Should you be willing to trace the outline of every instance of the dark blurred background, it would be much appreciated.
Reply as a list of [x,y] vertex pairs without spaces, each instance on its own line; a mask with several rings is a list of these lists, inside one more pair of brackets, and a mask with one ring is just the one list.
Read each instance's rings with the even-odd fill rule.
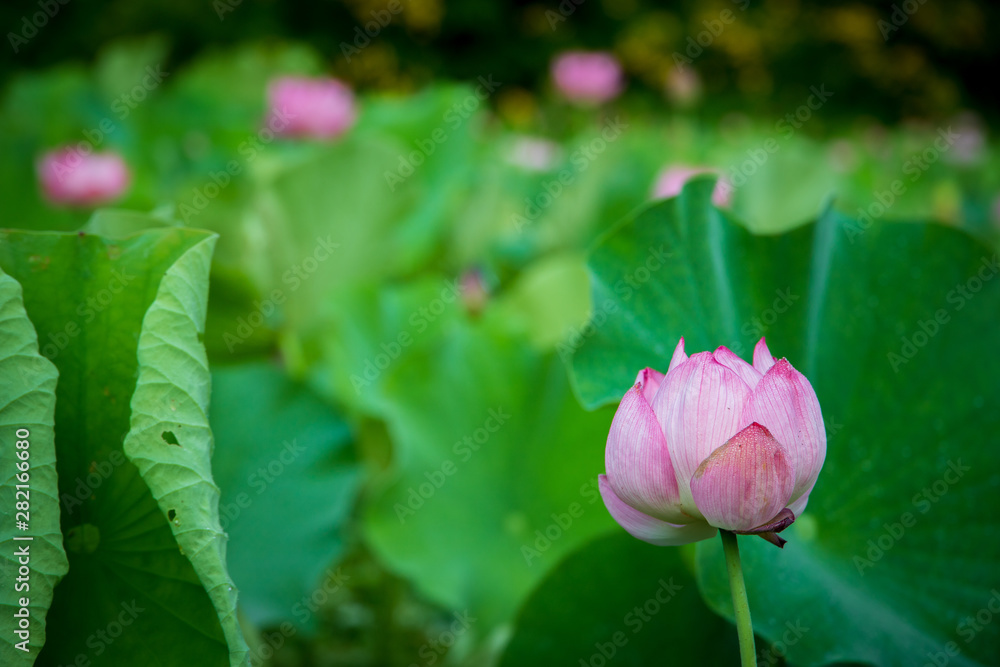
[[[509,86],[499,105],[525,102],[548,78],[543,65],[556,52],[571,47],[613,50],[626,65],[633,99],[662,99],[664,83],[675,66],[673,52],[684,53],[690,41],[727,10],[738,16],[694,62],[705,94],[698,112],[712,117],[735,109],[753,114],[785,111],[811,85],[822,83],[835,93],[829,110],[844,120],[867,116],[888,123],[914,118],[941,119],[961,109],[973,109],[992,122],[999,104],[993,67],[1000,43],[991,32],[1000,18],[1000,4],[983,0],[801,3],[796,0],[737,0],[658,2],[646,0],[571,0],[544,2],[486,0],[257,0],[67,0],[5,1],[0,12],[7,42],[0,70],[0,83],[6,83],[16,70],[43,68],[69,60],[89,64],[104,44],[123,37],[161,34],[170,43],[170,66],[179,66],[204,52],[251,40],[294,40],[308,42],[323,54],[334,74],[351,80],[359,89],[412,90],[436,78],[471,79],[488,73]],[[343,44],[353,45],[365,25],[397,3],[399,11],[357,57],[345,57]],[[25,44],[17,40],[42,5],[59,8]]]

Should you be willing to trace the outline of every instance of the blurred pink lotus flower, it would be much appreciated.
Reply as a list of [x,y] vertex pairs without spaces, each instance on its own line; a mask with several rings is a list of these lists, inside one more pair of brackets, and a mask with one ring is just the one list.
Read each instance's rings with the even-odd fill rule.
[[560,158],[561,148],[554,142],[546,139],[527,136],[521,136],[516,138],[507,156],[507,161],[526,170],[540,172],[547,171],[553,167]]
[[558,55],[552,64],[551,73],[554,84],[560,93],[569,101],[586,105],[594,105],[604,103],[618,96],[624,88],[623,71],[617,59],[610,53],[602,52],[568,51]]
[[962,165],[973,165],[983,161],[986,151],[986,133],[982,121],[977,114],[967,111],[959,114],[953,119],[954,129],[949,125],[943,136],[953,138],[952,150],[944,154],[949,162]]
[[468,313],[474,317],[479,315],[485,308],[489,300],[490,290],[482,271],[478,267],[465,270],[459,279],[459,289],[462,303]]
[[269,84],[267,93],[269,106],[268,127],[278,127],[281,134],[288,136],[321,139],[332,139],[344,134],[355,122],[357,115],[355,99],[352,89],[338,79],[286,76],[275,79]]
[[665,92],[668,98],[675,104],[684,108],[693,106],[701,99],[702,91],[702,82],[696,71],[692,68],[674,68],[669,71],[665,83]]
[[837,139],[830,143],[828,151],[829,161],[834,170],[841,173],[848,173],[855,169],[858,162],[857,150],[851,142],[843,139]]
[[130,183],[130,174],[124,159],[116,153],[110,152],[85,154],[73,147],[65,147],[45,153],[36,164],[37,174],[42,191],[46,199],[55,204],[80,207],[95,207],[115,200],[125,193]]
[[713,352],[685,355],[683,337],[675,349],[666,375],[648,367],[639,373],[635,385],[625,394],[613,420],[606,447],[606,475],[599,475],[599,489],[610,514],[625,530],[638,539],[660,546],[678,545],[714,537],[717,528],[743,534],[757,534],[780,547],[786,542],[777,535],[802,514],[826,457],[826,434],[819,404],[810,382],[785,359],[774,360],[763,338],[756,345],[751,366],[723,345]]
[[[703,174],[712,174],[717,172],[711,169],[682,166],[672,166],[661,171],[654,185],[653,192],[653,198],[669,198],[679,195],[684,184],[693,177]],[[731,203],[732,193],[733,188],[724,176],[719,175],[712,197],[713,204],[720,208],[728,207]]]

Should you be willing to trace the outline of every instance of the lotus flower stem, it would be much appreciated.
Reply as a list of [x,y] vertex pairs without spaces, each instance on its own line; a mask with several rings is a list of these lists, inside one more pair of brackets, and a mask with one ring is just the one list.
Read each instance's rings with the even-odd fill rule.
[[719,530],[723,544],[739,640],[742,667],[757,667],[754,637],[747,595],[743,575],[736,533],[725,530]]

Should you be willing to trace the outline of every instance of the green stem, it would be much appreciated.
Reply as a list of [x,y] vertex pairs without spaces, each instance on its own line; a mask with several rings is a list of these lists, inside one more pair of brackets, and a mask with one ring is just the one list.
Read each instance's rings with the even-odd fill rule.
[[742,667],[757,667],[756,654],[753,631],[747,595],[745,586],[736,534],[725,530],[719,530],[723,543],[729,580],[740,647]]

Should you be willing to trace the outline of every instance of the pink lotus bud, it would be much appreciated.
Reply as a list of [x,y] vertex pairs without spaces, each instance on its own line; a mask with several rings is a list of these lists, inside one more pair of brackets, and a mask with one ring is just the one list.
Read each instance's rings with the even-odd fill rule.
[[338,137],[348,130],[355,122],[357,113],[353,91],[345,83],[333,78],[312,78],[287,76],[278,78],[269,84],[267,93],[269,106],[268,117],[268,127],[281,134],[287,136],[327,139]]
[[462,303],[468,313],[474,317],[479,315],[485,308],[489,300],[490,290],[482,271],[476,267],[465,271],[461,276],[459,282],[459,289]]
[[[682,166],[672,166],[661,171],[654,185],[653,198],[669,198],[679,195],[684,184],[696,175],[716,173],[711,169]],[[732,187],[724,176],[720,174],[712,195],[712,200],[716,207],[723,208],[728,207],[731,203]]]
[[36,167],[39,182],[44,196],[54,204],[83,207],[95,207],[118,199],[128,188],[130,176],[126,163],[120,155],[110,152],[85,154],[74,148],[68,147],[50,151],[42,156]]
[[966,111],[957,115],[946,128],[942,128],[936,133],[935,142],[942,142],[952,150],[944,149],[944,155],[949,162],[962,165],[972,165],[982,162],[985,155],[987,146],[986,135],[982,120],[974,112]]
[[618,61],[611,53],[601,52],[568,51],[557,56],[551,67],[552,78],[558,91],[569,101],[586,105],[594,105],[604,103],[618,96],[624,88],[623,71]]
[[522,136],[516,138],[506,157],[508,162],[529,171],[542,172],[550,170],[560,158],[561,150],[558,144],[549,140],[527,136]]
[[634,386],[624,396],[613,420],[606,447],[606,474],[598,476],[600,491],[611,516],[634,537],[658,545],[678,545],[712,537],[719,528],[743,534],[758,534],[780,547],[785,541],[777,535],[803,513],[826,456],[826,435],[819,403],[809,381],[786,360],[773,359],[763,338],[756,344],[753,366],[723,346],[714,351],[685,355],[683,337],[675,350],[666,375],[649,368],[641,371]]
[[702,93],[702,81],[694,69],[689,67],[671,69],[666,78],[665,85],[665,92],[668,98],[675,104],[684,108],[691,107],[700,101]]
[[856,168],[858,161],[858,156],[857,151],[854,146],[849,140],[839,139],[831,142],[828,149],[829,161],[834,170],[841,173],[849,173]]

